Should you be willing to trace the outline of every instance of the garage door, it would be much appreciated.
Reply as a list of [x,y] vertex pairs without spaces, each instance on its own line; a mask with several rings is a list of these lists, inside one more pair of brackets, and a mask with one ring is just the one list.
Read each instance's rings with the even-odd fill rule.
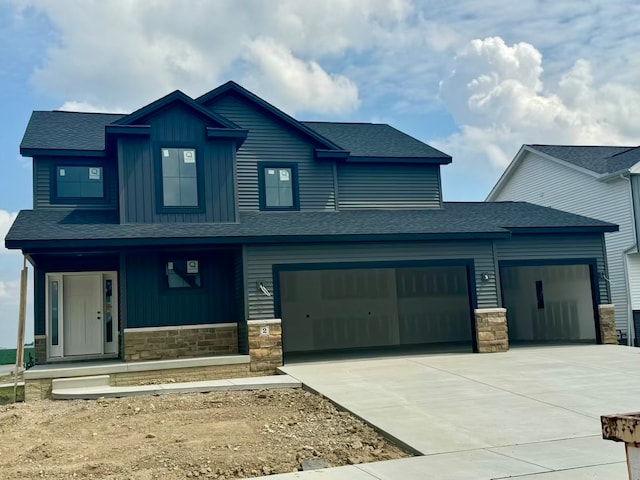
[[596,336],[590,270],[588,265],[552,265],[548,266],[511,266],[501,268],[501,279],[504,305],[507,310],[508,332],[510,342],[595,342]]
[[283,329],[283,347],[285,352],[303,352],[434,343],[467,343],[471,350],[471,316],[467,270],[465,266],[455,267],[441,267],[339,269],[286,271],[280,272],[280,307]]

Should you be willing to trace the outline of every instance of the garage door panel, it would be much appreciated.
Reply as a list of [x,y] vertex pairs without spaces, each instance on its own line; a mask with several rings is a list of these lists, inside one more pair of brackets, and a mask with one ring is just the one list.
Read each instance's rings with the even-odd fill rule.
[[508,333],[510,341],[591,341],[595,341],[595,325],[591,287],[591,277],[588,265],[549,265],[547,266],[512,266],[501,268],[501,277],[503,289],[504,304],[507,311]]
[[281,312],[283,324],[283,347],[286,352],[339,349],[449,342],[471,342],[470,302],[468,296],[467,267],[435,267],[289,271],[280,273],[281,294]]

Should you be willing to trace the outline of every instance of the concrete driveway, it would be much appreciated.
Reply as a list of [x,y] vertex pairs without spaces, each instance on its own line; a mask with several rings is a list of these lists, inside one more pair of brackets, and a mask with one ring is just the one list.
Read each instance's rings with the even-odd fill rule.
[[[640,411],[640,349],[614,346],[587,345],[579,346],[515,348],[504,354],[432,354],[291,364],[281,370],[423,455],[413,458],[326,470],[321,478],[392,479],[447,479],[476,480],[516,477],[535,480],[582,479],[623,480],[627,478],[623,444],[601,440],[600,414]],[[316,474],[294,474],[295,478],[316,478]]]

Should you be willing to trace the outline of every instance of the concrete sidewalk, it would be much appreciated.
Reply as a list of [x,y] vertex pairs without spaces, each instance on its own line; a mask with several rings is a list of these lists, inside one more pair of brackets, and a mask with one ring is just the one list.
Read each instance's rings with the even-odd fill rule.
[[516,348],[505,354],[418,355],[332,362],[304,363],[282,367],[283,371],[423,455],[414,458],[267,477],[271,479],[285,478],[368,479],[443,479],[478,480],[516,477],[535,480],[577,479],[626,480],[624,445],[601,440],[600,414],[638,411],[640,407],[640,349],[614,346],[585,346]]

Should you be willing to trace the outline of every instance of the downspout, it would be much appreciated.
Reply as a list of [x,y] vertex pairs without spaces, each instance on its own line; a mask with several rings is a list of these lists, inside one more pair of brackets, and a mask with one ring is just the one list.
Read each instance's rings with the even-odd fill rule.
[[632,225],[634,232],[635,243],[633,245],[622,252],[623,259],[622,257],[627,293],[627,346],[633,346],[635,330],[633,327],[633,313],[631,295],[631,286],[629,276],[628,257],[629,253],[636,252],[638,251],[638,234],[637,217],[635,197],[637,196],[637,192],[634,196],[633,183],[630,178],[630,174],[628,171],[620,175],[620,178],[628,180],[631,197],[632,211]]

